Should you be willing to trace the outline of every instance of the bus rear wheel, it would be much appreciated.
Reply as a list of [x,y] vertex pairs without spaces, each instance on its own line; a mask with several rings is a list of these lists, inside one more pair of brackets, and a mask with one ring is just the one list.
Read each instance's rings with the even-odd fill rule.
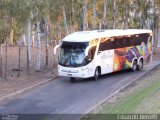
[[131,69],[133,72],[137,70],[137,61],[135,59],[134,61]]
[[137,70],[139,71],[143,69],[143,62],[142,58],[139,62],[139,64],[137,66]]

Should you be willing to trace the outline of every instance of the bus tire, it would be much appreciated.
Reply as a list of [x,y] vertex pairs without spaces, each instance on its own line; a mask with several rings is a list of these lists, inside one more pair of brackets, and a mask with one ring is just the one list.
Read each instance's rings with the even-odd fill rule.
[[76,82],[76,79],[72,77],[71,76],[70,81],[71,83]]
[[131,72],[135,72],[137,69],[137,62],[138,61],[134,60],[131,70],[133,71]]
[[139,71],[143,69],[143,62],[142,58],[139,62],[139,64],[137,66],[137,70]]
[[100,74],[100,72],[98,68],[99,67],[96,67],[93,79],[96,81],[97,81]]

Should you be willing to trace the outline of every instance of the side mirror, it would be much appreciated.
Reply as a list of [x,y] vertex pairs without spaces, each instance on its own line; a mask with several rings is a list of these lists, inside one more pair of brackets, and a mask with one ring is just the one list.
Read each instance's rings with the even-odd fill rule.
[[102,51],[98,51],[98,54],[102,53]]
[[88,46],[85,50],[85,56],[88,56],[88,51],[89,53],[90,48],[94,47],[92,46]]
[[56,52],[59,47],[61,47],[61,44],[57,45],[54,47],[54,55],[56,55]]

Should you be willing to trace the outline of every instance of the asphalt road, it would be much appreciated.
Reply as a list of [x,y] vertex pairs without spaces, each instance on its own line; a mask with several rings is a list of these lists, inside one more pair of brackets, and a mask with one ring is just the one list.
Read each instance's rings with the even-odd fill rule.
[[[0,113],[24,114],[68,114],[73,115],[74,113],[75,117],[71,116],[68,116],[69,117],[73,119],[77,118],[81,114],[85,114],[97,105],[101,103],[108,98],[117,91],[133,81],[137,80],[137,78],[158,64],[158,62],[154,61],[153,60],[153,64],[152,64],[145,66],[143,70],[139,72],[123,71],[102,76],[100,78],[98,81],[94,81],[90,79],[80,80],[74,83],[70,83],[69,79],[61,77],[48,83],[23,94],[19,96],[15,99],[7,103],[3,104],[0,105]],[[64,116],[63,117],[63,118],[67,119],[67,116]]]

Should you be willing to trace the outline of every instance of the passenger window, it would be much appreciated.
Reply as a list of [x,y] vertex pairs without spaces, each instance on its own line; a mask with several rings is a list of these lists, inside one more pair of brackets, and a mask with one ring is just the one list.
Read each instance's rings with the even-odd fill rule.
[[103,51],[108,50],[109,46],[108,43],[109,43],[107,38],[102,38],[100,42],[99,49],[99,51]]
[[91,48],[88,52],[88,58],[87,56],[88,61],[92,61],[94,57],[96,49],[95,45],[94,47]]

